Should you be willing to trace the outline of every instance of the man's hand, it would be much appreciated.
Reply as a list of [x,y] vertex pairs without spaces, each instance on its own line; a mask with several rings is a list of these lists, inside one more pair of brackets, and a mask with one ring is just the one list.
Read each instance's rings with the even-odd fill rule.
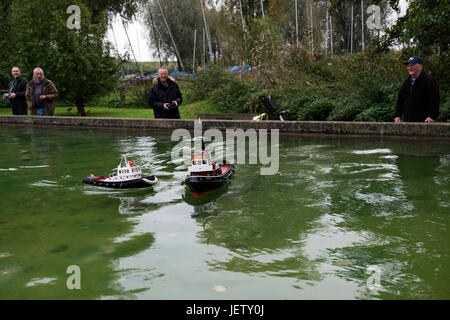
[[169,106],[168,108],[169,103],[164,103],[163,107],[164,107],[165,110],[170,110]]
[[400,123],[401,120],[400,117],[395,117],[397,118],[394,118],[395,123]]
[[173,101],[171,102],[175,103],[176,106],[178,106],[178,105],[177,101]]
[[427,117],[424,122],[427,122],[430,123],[435,121],[431,118],[429,117]]
[[41,100],[45,100],[47,97],[48,96],[42,95],[40,97]]
[[9,97],[7,98],[10,99],[14,99],[16,97],[16,93],[11,93]]

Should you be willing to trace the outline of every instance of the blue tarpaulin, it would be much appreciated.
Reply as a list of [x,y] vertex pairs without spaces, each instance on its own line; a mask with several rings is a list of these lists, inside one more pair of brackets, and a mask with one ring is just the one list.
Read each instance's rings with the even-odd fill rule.
[[241,66],[240,67],[236,65],[237,66],[233,66],[230,70],[230,72],[237,73],[250,72],[252,71],[252,67],[250,65],[246,64],[245,64]]
[[174,70],[170,75],[176,79],[184,79],[189,77],[193,78],[194,76],[194,74],[186,72],[187,71],[182,71]]

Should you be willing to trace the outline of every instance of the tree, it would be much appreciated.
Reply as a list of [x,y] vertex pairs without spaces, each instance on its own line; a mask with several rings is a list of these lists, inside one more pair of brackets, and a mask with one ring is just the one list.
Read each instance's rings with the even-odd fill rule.
[[[157,1],[149,1],[145,11],[145,17],[144,21],[148,29],[150,42],[156,47],[156,43],[160,45],[160,49],[164,55],[164,59],[167,61],[168,57],[173,56],[177,57],[178,67],[181,71],[181,61],[185,68],[189,70],[192,65],[192,61],[194,41],[194,30],[197,29],[197,53],[200,53],[202,48],[202,34],[203,26],[202,13],[199,0],[186,0],[182,1],[176,0],[159,1],[169,28],[166,26],[163,15]],[[197,54],[197,63],[201,59],[200,54]],[[173,37],[176,47],[173,45],[171,37]]]
[[242,6],[242,14],[244,18],[245,24],[248,25],[256,18],[262,17],[262,11],[261,2],[264,7],[264,13],[267,14],[270,0],[224,0],[225,7],[226,7],[230,13],[235,13],[240,14]]
[[[409,46],[414,45],[420,53],[429,54],[434,50],[444,53],[448,51],[450,30],[449,24],[450,18],[450,9],[448,0],[412,0],[404,16],[399,18],[394,26],[387,30],[386,44],[390,45],[395,42]],[[439,50],[436,50],[438,46]]]
[[12,43],[10,40],[10,31],[8,27],[7,18],[9,14],[12,0],[2,0],[0,4],[0,67],[0,88],[6,88],[8,83],[11,76],[10,71],[11,67],[8,62],[12,54],[11,51]]
[[[364,42],[366,47],[373,39],[376,39],[379,35],[378,29],[370,30],[367,26],[367,20],[372,15],[366,12],[369,6],[375,5],[379,6],[381,10],[380,15],[381,28],[385,30],[387,22],[387,17],[393,10],[398,11],[398,0],[378,0],[364,1],[364,7],[361,11],[361,0],[329,0],[329,11],[333,21],[333,36],[335,47],[335,52],[356,52],[361,50],[363,37],[362,32],[362,27],[364,31]],[[353,5],[353,35],[351,35],[351,8]],[[354,41],[351,46],[350,41]],[[361,13],[363,10],[363,16]]]
[[[107,15],[103,14],[96,24],[91,24],[91,13],[85,4],[76,0],[63,0],[59,1],[45,0],[15,0],[10,9],[8,24],[12,34],[21,41],[15,42],[15,58],[10,60],[10,64],[17,64],[22,66],[26,74],[31,74],[32,69],[38,66],[44,69],[45,74],[54,82],[60,93],[61,98],[76,105],[78,114],[82,116],[86,115],[84,106],[95,98],[111,91],[117,85],[118,65],[118,60],[111,56],[111,45],[105,39],[108,23]],[[81,10],[81,28],[72,30],[67,27],[67,20],[69,16],[66,12],[68,6],[73,4],[78,5]]]
[[82,0],[86,5],[92,14],[91,17],[93,21],[98,21],[103,15],[106,11],[111,17],[119,13],[124,19],[131,20],[136,14],[140,6],[146,2],[145,0]]

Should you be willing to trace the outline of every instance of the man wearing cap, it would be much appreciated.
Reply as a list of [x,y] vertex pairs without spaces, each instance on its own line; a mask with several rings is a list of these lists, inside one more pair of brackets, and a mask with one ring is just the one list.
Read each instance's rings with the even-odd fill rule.
[[397,102],[395,111],[394,120],[397,123],[401,121],[402,114],[404,122],[434,122],[438,115],[440,99],[439,94],[439,90],[436,82],[422,70],[422,61],[418,56],[413,56],[404,62],[407,67],[409,75],[403,84],[398,94]]

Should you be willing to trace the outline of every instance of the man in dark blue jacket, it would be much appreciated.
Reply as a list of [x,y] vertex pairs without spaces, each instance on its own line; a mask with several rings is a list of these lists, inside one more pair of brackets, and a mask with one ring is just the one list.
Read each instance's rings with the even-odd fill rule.
[[4,97],[10,100],[12,111],[12,115],[27,115],[27,105],[25,96],[27,83],[27,80],[21,76],[21,72],[18,66],[14,66],[11,71],[13,78],[9,84],[9,89],[8,94]]
[[153,84],[150,90],[149,97],[149,105],[154,111],[154,118],[163,118],[180,119],[180,116],[178,107],[182,102],[182,95],[176,82],[168,77],[168,71],[164,68],[160,68],[158,71],[158,78],[153,80]]
[[409,75],[403,84],[399,92],[395,111],[394,120],[397,123],[401,121],[402,114],[405,122],[434,122],[438,116],[440,99],[439,94],[439,90],[436,82],[422,70],[422,61],[418,56],[413,56],[404,62],[407,67]]

